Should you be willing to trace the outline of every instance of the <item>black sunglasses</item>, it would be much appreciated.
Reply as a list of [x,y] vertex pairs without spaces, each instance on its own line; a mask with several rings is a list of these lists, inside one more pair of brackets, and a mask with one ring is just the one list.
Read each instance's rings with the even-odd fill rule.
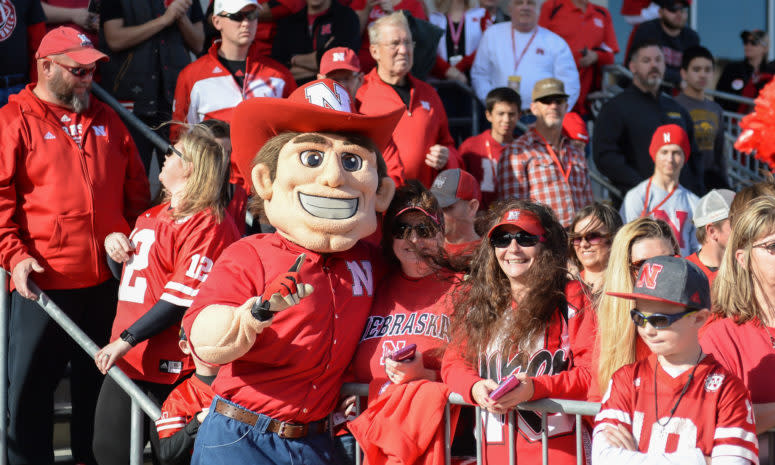
[[679,12],[682,11],[688,11],[689,7],[685,5],[675,4],[664,8],[673,13]]
[[532,235],[524,231],[519,231],[515,233],[508,233],[504,231],[495,231],[490,238],[490,244],[496,248],[505,248],[509,246],[513,240],[516,240],[517,244],[522,247],[532,247],[542,240],[541,236]]
[[78,77],[82,77],[87,75],[91,75],[96,71],[96,66],[88,67],[74,67],[63,64],[50,59],[46,61],[48,61],[57,65],[63,68],[69,72],[74,76]]
[[406,223],[396,223],[392,229],[392,236],[396,239],[406,239],[411,236],[411,231],[416,231],[418,238],[427,239],[435,237],[439,231],[438,227],[434,224],[429,222],[420,222],[420,223],[413,225]]
[[546,97],[538,99],[538,103],[539,102],[545,105],[558,104],[563,104],[567,102],[568,98],[567,97],[557,96],[548,96],[550,97]]
[[645,327],[647,322],[656,329],[663,329],[667,328],[680,319],[689,314],[699,311],[698,309],[692,309],[675,314],[666,314],[656,313],[650,314],[641,312],[637,309],[632,309],[630,312],[631,318],[636,326],[641,327]]
[[236,22],[240,22],[240,23],[246,19],[250,21],[257,20],[259,16],[259,10],[253,10],[248,12],[242,12],[242,11],[235,13],[221,13],[216,16],[227,18]]
[[754,45],[754,46],[762,44],[761,43],[761,41],[756,39],[744,39],[743,42],[744,45]]
[[174,154],[185,160],[181,152],[177,150],[174,146],[170,145],[169,145],[166,152],[165,151],[165,156],[170,156]]
[[586,234],[570,234],[570,240],[574,246],[578,246],[581,244],[582,240],[586,240],[589,244],[594,245],[601,243],[604,240],[609,238],[611,234],[594,231]]

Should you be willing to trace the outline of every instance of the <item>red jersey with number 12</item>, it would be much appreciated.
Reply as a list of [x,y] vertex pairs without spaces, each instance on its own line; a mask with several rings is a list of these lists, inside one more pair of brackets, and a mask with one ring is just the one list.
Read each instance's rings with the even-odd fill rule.
[[[674,378],[656,365],[657,356],[652,354],[649,358],[621,368],[614,374],[600,412],[596,417],[595,435],[606,425],[624,425],[632,432],[640,452],[657,454],[670,453],[689,448],[699,448],[706,457],[732,456],[739,457],[758,463],[758,443],[755,431],[752,405],[747,390],[740,380],[720,365],[712,355],[706,355],[697,367],[693,379],[670,420],[670,412],[687,382],[692,370],[687,370]],[[655,383],[657,387],[657,393],[659,412],[655,412]]]
[[[226,214],[220,224],[209,210],[199,212],[191,216],[177,220],[172,219],[169,202],[146,211],[138,218],[130,239],[135,247],[135,252],[124,266],[119,291],[117,312],[113,326],[111,340],[117,339],[124,330],[128,328],[160,300],[188,308],[197,294],[199,286],[206,280],[214,262],[225,248],[239,238],[239,233],[230,216]],[[178,344],[180,324],[175,324],[146,341],[141,342],[131,349],[118,364],[130,378],[165,384],[172,384],[193,369],[192,361],[180,351]]]

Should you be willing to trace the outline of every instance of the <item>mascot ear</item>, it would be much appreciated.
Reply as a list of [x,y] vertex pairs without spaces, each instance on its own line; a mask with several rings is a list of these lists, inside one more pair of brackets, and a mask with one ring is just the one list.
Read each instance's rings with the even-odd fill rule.
[[396,189],[395,182],[389,177],[386,176],[381,179],[380,186],[376,193],[375,204],[375,208],[377,212],[385,212],[390,204]]
[[262,163],[258,163],[251,171],[251,179],[256,192],[260,198],[267,201],[271,200],[273,180],[271,179],[269,167]]

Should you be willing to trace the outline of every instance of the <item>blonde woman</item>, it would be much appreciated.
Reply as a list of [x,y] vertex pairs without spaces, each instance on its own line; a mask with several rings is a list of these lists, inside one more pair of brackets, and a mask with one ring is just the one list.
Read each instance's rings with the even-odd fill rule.
[[754,200],[736,217],[720,269],[712,289],[713,311],[719,318],[708,325],[700,340],[703,350],[713,355],[723,365],[742,380],[750,392],[755,416],[757,434],[775,427],[775,391],[772,387],[775,382],[775,197],[765,196]]
[[[220,144],[204,126],[197,125],[189,128],[167,154],[159,179],[165,190],[164,202],[139,216],[131,236],[113,232],[105,238],[105,247],[112,265],[123,263],[117,308],[112,333],[112,342],[97,352],[94,360],[102,374],[116,364],[154,400],[161,404],[177,382],[193,370],[193,362],[178,349],[180,321],[218,256],[230,244],[240,237],[231,216],[226,213],[229,161]],[[103,383],[97,404],[95,419],[94,453],[100,465],[126,462],[129,452],[130,422],[130,399],[109,376]],[[155,447],[159,444],[155,429],[150,436]],[[146,422],[146,436],[154,422]]]
[[483,19],[486,13],[485,8],[475,7],[475,0],[435,0],[436,11],[430,14],[429,21],[444,30],[444,34],[438,44],[437,61],[433,71],[436,76],[451,80],[456,80],[464,84],[468,83],[467,74],[473,63],[475,53],[484,30],[485,23]]
[[671,228],[665,221],[648,218],[639,218],[623,226],[616,235],[611,246],[610,255],[597,305],[598,334],[593,355],[593,366],[589,400],[599,402],[614,372],[623,366],[645,358],[651,353],[648,348],[638,336],[631,322],[630,311],[633,306],[633,301],[608,295],[609,292],[619,293],[630,292],[635,282],[639,268],[644,261],[655,256],[672,255],[679,255],[679,246]]

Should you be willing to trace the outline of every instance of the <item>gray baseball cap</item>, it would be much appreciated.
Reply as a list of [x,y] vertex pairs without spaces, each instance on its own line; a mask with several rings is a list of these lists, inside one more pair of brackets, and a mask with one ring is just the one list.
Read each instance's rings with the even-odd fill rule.
[[436,198],[441,208],[445,208],[452,205],[459,200],[469,200],[476,199],[481,202],[481,193],[478,181],[469,173],[459,168],[445,170],[439,173],[432,184],[430,191]]
[[694,210],[693,221],[695,227],[699,228],[728,218],[730,207],[735,196],[735,192],[727,189],[713,189],[700,199]]
[[631,293],[625,293],[607,292],[608,295],[630,299],[642,299],[682,305],[692,309],[703,309],[711,307],[709,282],[706,276],[697,265],[682,258],[669,256],[660,256],[646,260],[641,266],[636,283]]

